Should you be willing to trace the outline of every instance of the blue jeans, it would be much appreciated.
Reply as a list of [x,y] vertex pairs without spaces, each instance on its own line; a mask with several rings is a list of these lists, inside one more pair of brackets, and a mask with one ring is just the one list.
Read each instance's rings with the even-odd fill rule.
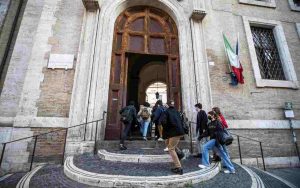
[[147,120],[142,120],[141,122],[140,131],[144,138],[145,137],[147,136],[148,127],[150,122]]
[[[221,145],[222,148],[224,152],[228,157],[230,160],[230,154],[229,156],[228,150],[226,145]],[[222,161],[222,166],[226,166],[223,159],[222,159],[221,163]]]
[[230,160],[228,156],[221,145],[217,147],[216,145],[216,141],[215,139],[211,139],[203,146],[202,157],[202,164],[206,166],[208,166],[210,165],[209,160],[209,150],[215,149],[220,155],[221,158],[225,166],[226,165],[228,169],[228,170],[232,172],[235,171],[234,167]]

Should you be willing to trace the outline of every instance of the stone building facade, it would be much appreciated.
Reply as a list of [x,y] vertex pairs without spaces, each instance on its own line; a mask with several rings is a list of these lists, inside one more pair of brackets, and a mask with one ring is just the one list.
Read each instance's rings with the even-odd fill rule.
[[[122,68],[131,53],[141,59],[148,58],[150,63],[158,61],[167,64],[167,73],[161,78],[154,74],[149,76],[149,83],[156,81],[166,82],[168,86],[169,98],[177,100],[181,109],[186,112],[190,120],[195,121],[194,103],[202,102],[206,112],[214,106],[219,106],[228,122],[233,133],[263,141],[266,157],[277,158],[297,162],[295,146],[292,140],[289,121],[284,117],[284,102],[292,102],[295,118],[291,121],[296,132],[300,136],[300,95],[298,78],[300,73],[300,22],[299,1],[289,0],[120,0],[43,0],[11,1],[1,1],[0,17],[1,35],[5,40],[3,29],[14,21],[8,21],[18,14],[10,15],[8,9],[19,11],[18,22],[13,31],[15,36],[9,46],[1,44],[1,51],[10,48],[6,59],[1,61],[2,73],[1,77],[0,116],[0,127],[1,143],[49,131],[72,126],[101,119],[105,111],[104,121],[99,122],[96,133],[96,123],[68,131],[67,150],[69,154],[87,151],[93,146],[95,138],[99,141],[118,139],[120,129],[116,123],[118,109],[125,105],[130,93],[124,80],[117,84],[112,83],[118,73],[126,79],[129,72]],[[159,40],[163,35],[150,30],[146,34],[130,31],[121,38],[129,43],[121,43],[123,50],[114,52],[118,34],[122,35],[125,31],[116,31],[118,20],[123,13],[128,20],[127,24],[134,23],[134,15],[143,14],[146,20],[151,18],[159,20],[162,25],[167,24],[166,18],[175,25],[163,31],[164,35],[168,31],[176,41],[173,48],[178,50],[177,55],[170,52],[162,53],[151,52],[151,38]],[[259,28],[274,39],[284,79],[266,78],[262,74],[261,65],[258,59],[263,56],[271,55],[266,51],[262,54],[257,54],[252,27]],[[222,31],[233,45],[239,35],[240,56],[245,82],[236,86],[230,85],[228,62],[224,49]],[[21,144],[8,145],[2,168],[9,169],[22,168],[24,163],[30,159],[33,139],[29,139]],[[243,140],[244,154],[254,159],[258,148],[254,143]],[[142,51],[131,49],[130,42],[132,35],[144,37],[144,47]],[[64,133],[45,138],[40,147],[45,145],[52,140],[63,140]],[[61,67],[67,54],[74,58],[64,66],[74,65],[67,69]],[[51,56],[58,54],[55,68],[49,67]],[[119,70],[116,66],[118,54],[123,57]],[[61,146],[56,146],[57,153],[53,152],[52,158],[63,151]],[[237,156],[236,145],[232,145],[233,156]],[[22,3],[20,8],[14,7],[12,2]],[[166,51],[171,50],[173,44],[166,44]],[[114,130],[119,133],[109,136]],[[82,142],[83,137],[89,141]],[[173,27],[174,33],[169,30]]]

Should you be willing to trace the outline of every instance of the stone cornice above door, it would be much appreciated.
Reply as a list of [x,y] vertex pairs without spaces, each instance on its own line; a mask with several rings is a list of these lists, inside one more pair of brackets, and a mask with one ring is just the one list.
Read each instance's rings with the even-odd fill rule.
[[193,9],[192,13],[191,18],[195,20],[201,20],[205,17],[207,13],[206,13],[204,0],[193,0]]
[[87,11],[95,11],[99,9],[100,8],[99,5],[98,0],[82,0],[83,3]]

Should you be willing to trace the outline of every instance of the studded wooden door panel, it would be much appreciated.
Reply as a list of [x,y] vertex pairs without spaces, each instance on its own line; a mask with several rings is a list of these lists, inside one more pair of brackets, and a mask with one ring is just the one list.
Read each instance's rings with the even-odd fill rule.
[[161,10],[143,6],[139,6],[130,8],[123,12],[117,19],[115,23],[114,35],[114,39],[110,77],[110,82],[108,108],[108,117],[105,134],[105,139],[119,139],[120,137],[122,127],[120,121],[119,110],[126,105],[127,74],[128,64],[126,57],[126,53],[134,53],[158,55],[163,55],[168,56],[167,71],[168,99],[172,99],[176,101],[176,105],[180,110],[181,106],[180,81],[180,73],[177,28],[172,18]]

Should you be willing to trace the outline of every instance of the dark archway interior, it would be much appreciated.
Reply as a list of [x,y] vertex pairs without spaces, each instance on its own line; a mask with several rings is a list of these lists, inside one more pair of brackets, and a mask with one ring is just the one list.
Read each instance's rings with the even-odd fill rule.
[[139,92],[146,92],[144,91],[139,91],[139,87],[140,83],[146,82],[153,81],[157,81],[158,78],[159,80],[160,81],[164,81],[164,83],[167,79],[166,78],[167,74],[166,72],[162,72],[162,70],[156,70],[151,74],[141,76],[140,74],[141,70],[147,66],[152,66],[158,64],[166,66],[167,58],[167,56],[161,55],[137,54],[139,53],[127,53],[128,61],[128,66],[127,87],[127,101],[131,100],[135,101],[137,110],[139,110],[139,105],[146,101],[141,101],[141,99],[139,99]]
[[[140,91],[138,90],[145,87],[138,87],[142,84],[143,85],[149,84],[149,80],[153,80],[153,81],[157,79],[157,73],[159,73],[159,76],[160,80],[166,80],[166,75],[167,75],[165,71],[167,69],[159,70],[155,70],[157,64],[161,65],[166,66],[167,58],[167,56],[159,55],[139,54],[137,53],[127,53],[128,63],[127,86],[127,101],[131,101],[131,100],[135,101],[137,112],[139,111],[140,105],[142,105],[145,101],[145,97],[143,97],[143,100],[139,99],[139,93],[146,93],[146,91]],[[131,138],[134,139],[139,139],[140,137],[139,127],[136,127],[132,126],[131,131]],[[148,67],[152,67],[153,73],[148,74],[141,77],[141,72],[146,68],[150,68]]]

